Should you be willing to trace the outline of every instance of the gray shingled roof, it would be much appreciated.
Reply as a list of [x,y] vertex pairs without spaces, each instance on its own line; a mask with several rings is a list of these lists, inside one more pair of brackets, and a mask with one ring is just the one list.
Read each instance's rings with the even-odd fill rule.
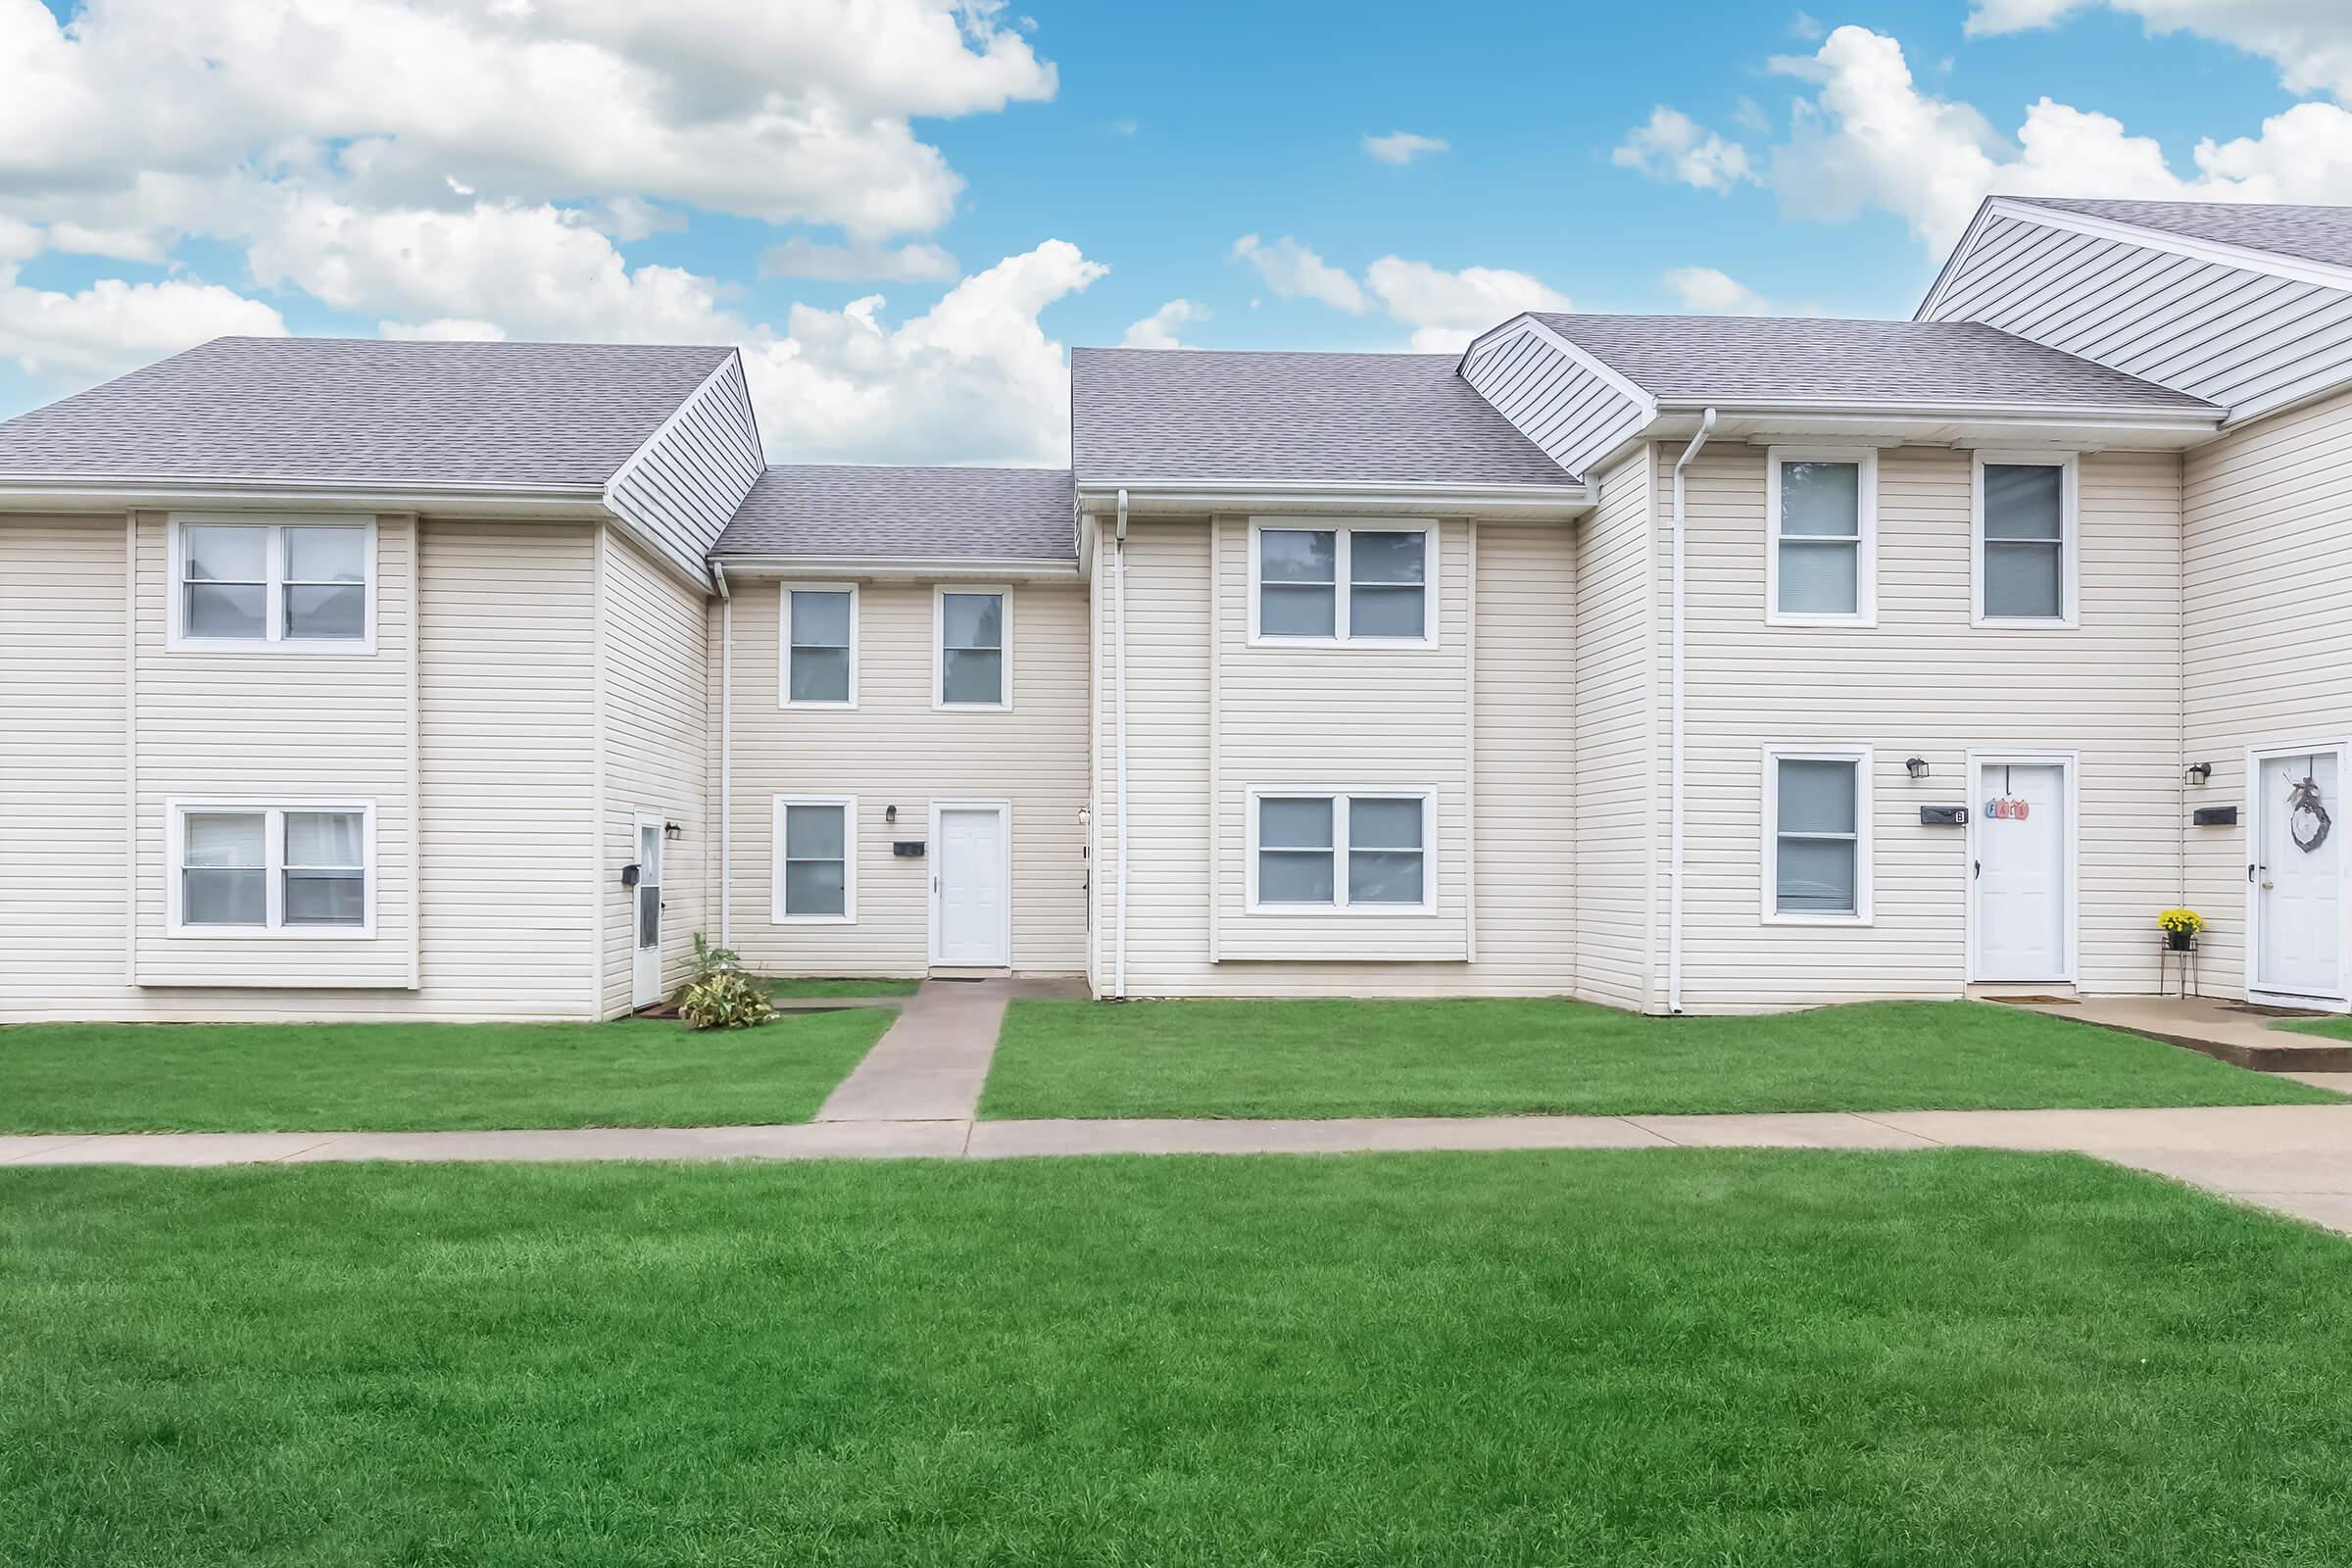
[[1577,483],[1456,374],[1457,356],[1440,355],[1076,349],[1072,355],[1072,465],[1080,483],[1137,481],[1570,485]]
[[2018,197],[2018,202],[2138,226],[2184,237],[2236,246],[2336,266],[2352,267],[2352,207]]
[[2211,404],[1983,324],[1963,321],[1892,321],[1804,318],[1538,314],[1536,318],[1664,402],[1770,403],[1787,400],[1898,404],[1996,404],[2219,414]]
[[710,553],[716,557],[785,555],[831,559],[871,557],[931,560],[1075,560],[1072,480],[1068,469],[794,465],[769,467],[750,491]]
[[0,477],[263,480],[491,488],[602,485],[732,351],[721,347],[223,337],[0,424]]

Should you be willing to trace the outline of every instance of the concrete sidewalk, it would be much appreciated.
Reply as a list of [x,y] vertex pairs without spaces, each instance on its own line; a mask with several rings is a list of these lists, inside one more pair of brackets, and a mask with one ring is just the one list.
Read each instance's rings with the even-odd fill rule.
[[125,1164],[161,1166],[322,1161],[671,1160],[873,1158],[996,1158],[1119,1154],[1334,1154],[1381,1152],[1670,1148],[1674,1147],[1894,1150],[1962,1147],[2080,1152],[2171,1177],[2352,1235],[2352,1103],[2345,1104],[2095,1110],[1965,1111],[1611,1117],[1562,1116],[1230,1121],[1191,1120],[977,1122],[964,1118],[837,1120],[807,1125],[487,1132],[55,1135],[0,1138],[0,1165]]
[[968,981],[926,980],[903,1005],[896,1021],[819,1108],[818,1123],[967,1120],[975,1115],[1009,1002],[1083,996],[1083,989],[1069,982],[1009,977]]

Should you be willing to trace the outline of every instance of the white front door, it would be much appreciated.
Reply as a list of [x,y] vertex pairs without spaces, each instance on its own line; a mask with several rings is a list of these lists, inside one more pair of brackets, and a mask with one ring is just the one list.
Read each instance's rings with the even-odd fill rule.
[[1001,967],[1009,965],[1008,836],[1006,808],[1000,804],[943,805],[935,808],[933,902],[933,963],[954,967]]
[[2342,996],[2340,887],[2343,825],[2331,821],[2324,837],[2319,831],[2322,817],[2301,808],[2312,796],[2329,820],[2344,810],[2338,795],[2338,758],[2333,751],[2258,759],[2255,820],[2253,824],[2256,941],[2254,990],[2328,999]]
[[664,827],[662,815],[641,813],[635,817],[636,852],[639,879],[634,891],[633,935],[632,1007],[644,1007],[662,1000],[662,866]]
[[2070,905],[2068,793],[2064,763],[2038,762],[1981,762],[1974,806],[1976,979],[1986,981],[2071,981],[2068,938],[2073,917]]

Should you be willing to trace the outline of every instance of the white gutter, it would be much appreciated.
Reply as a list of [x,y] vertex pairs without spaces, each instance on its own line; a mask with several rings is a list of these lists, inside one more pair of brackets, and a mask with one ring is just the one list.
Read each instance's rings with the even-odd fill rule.
[[1591,509],[1597,497],[1589,484],[1422,485],[1336,482],[1212,481],[1150,477],[1123,481],[1091,481],[1076,488],[1081,511],[1102,514],[1114,511],[1117,495],[1124,493],[1133,512],[1294,510],[1303,503],[1430,511],[1466,511],[1569,516]]
[[720,930],[719,947],[731,949],[731,815],[732,794],[731,720],[732,599],[723,562],[710,563],[712,581],[721,603],[721,772],[719,884]]
[[1115,858],[1117,886],[1115,913],[1112,996],[1123,1000],[1126,996],[1127,916],[1129,882],[1129,816],[1124,550],[1128,525],[1128,498],[1124,489],[1117,493],[1112,580],[1113,613],[1115,793],[1118,816]]
[[1676,463],[1673,476],[1671,532],[1670,874],[1668,1013],[1682,1012],[1685,883],[1685,812],[1686,538],[1686,467],[1703,449],[1716,422],[1717,411],[1711,406],[1704,411],[1697,431]]
[[934,580],[956,578],[987,581],[1079,579],[1081,567],[1071,559],[1005,558],[933,559],[730,554],[722,559],[740,575],[774,572],[806,576],[851,576],[872,580]]
[[63,479],[0,475],[0,509],[120,513],[125,510],[321,510],[454,513],[471,516],[524,516],[563,520],[611,520],[598,486],[568,486],[523,489],[498,486],[388,485],[347,487],[314,481],[117,478],[93,476]]

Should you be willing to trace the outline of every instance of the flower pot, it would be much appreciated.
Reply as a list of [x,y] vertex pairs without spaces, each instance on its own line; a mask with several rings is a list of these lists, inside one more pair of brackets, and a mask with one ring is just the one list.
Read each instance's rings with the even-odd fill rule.
[[2167,948],[2172,951],[2183,952],[2192,951],[2194,933],[2181,930],[2168,930],[2165,934]]

